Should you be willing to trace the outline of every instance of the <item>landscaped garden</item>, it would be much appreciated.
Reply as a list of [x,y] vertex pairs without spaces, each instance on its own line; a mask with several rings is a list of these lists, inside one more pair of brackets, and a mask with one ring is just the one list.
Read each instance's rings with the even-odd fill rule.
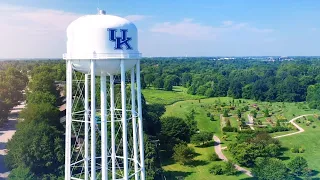
[[[166,91],[149,89],[145,90],[144,95],[148,103],[166,103],[166,111],[163,117],[178,117],[186,119],[189,113],[194,111],[194,116],[197,123],[198,133],[203,132],[211,132],[218,136],[221,140],[221,145],[226,148],[223,152],[228,159],[236,163],[232,155],[228,150],[228,146],[237,141],[236,137],[240,131],[247,131],[251,129],[258,131],[262,129],[266,130],[272,137],[298,131],[289,121],[293,118],[300,115],[311,114],[319,114],[319,110],[310,110],[305,103],[260,102],[244,99],[233,99],[228,97],[212,98],[203,99],[199,96],[195,96],[186,94],[181,87],[175,87],[176,92],[170,92]],[[289,160],[299,155],[306,158],[309,164],[309,168],[316,170],[320,170],[319,161],[320,154],[316,152],[320,144],[315,142],[320,133],[320,122],[316,116],[312,115],[305,118],[299,118],[296,122],[307,131],[300,134],[279,138],[283,147],[281,152],[285,153],[281,157],[285,162],[289,162]],[[185,165],[180,164],[171,160],[163,162],[163,166],[166,176],[178,178],[183,177],[187,179],[239,179],[249,177],[240,173],[233,175],[213,175],[209,170],[215,165],[223,165],[223,161],[211,161],[209,157],[215,151],[212,142],[205,146],[197,146],[192,143],[187,146],[193,147],[197,154],[191,164]],[[293,153],[293,148],[302,148],[305,152]],[[157,91],[161,91],[160,95]]]

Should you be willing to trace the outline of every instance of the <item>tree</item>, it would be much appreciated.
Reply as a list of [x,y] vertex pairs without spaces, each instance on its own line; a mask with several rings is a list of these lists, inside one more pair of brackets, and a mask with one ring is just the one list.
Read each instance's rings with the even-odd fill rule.
[[223,117],[229,117],[228,112],[229,114],[229,110],[228,109],[224,109],[223,112]]
[[264,117],[270,117],[270,114],[268,109],[265,109],[264,112]]
[[173,157],[176,162],[178,162],[183,165],[192,161],[195,155],[195,152],[193,148],[187,146],[187,144],[183,143],[181,143],[174,146],[174,152]]
[[305,171],[306,169],[307,171],[308,165],[307,160],[302,157],[298,156],[297,156],[288,163],[288,167],[292,173],[298,176],[302,175]]
[[164,87],[164,83],[162,78],[160,77],[156,78],[153,82],[153,86],[156,88],[160,89]]
[[288,179],[287,167],[286,166],[281,160],[274,158],[257,158],[256,162],[255,160],[255,165],[253,169],[252,168],[252,172],[258,179],[265,180],[273,180],[277,179],[282,180]]
[[190,133],[192,133],[189,135],[192,135],[196,133],[198,131],[197,122],[195,119],[195,112],[193,108],[186,116],[186,122],[190,129]]
[[9,179],[10,180],[20,180],[18,179],[25,180],[32,180],[36,179],[35,175],[29,170],[31,169],[24,167],[20,166],[12,170],[11,171],[8,177]]
[[257,112],[258,111],[254,110],[251,112],[254,118],[258,117],[257,116]]
[[173,89],[173,84],[171,80],[170,79],[166,79],[164,83],[164,90],[168,91],[172,91]]
[[8,153],[6,157],[5,156],[5,161],[9,168],[17,168],[20,166],[28,167],[35,175],[40,176],[53,173],[56,174],[62,173],[63,169],[64,159],[64,142],[62,136],[62,132],[58,131],[54,126],[51,126],[44,122],[30,121],[32,122],[23,122],[18,127],[17,131],[11,140],[7,144]]
[[239,120],[242,116],[240,109],[237,110],[237,116]]
[[145,75],[144,78],[145,83],[149,86],[151,85],[154,80],[154,75],[150,73],[149,73]]
[[57,105],[57,99],[55,95],[50,93],[51,92],[47,92],[35,91],[37,92],[27,93],[27,104],[38,104],[47,103],[54,106]]
[[189,126],[185,123],[183,119],[175,117],[165,117],[161,119],[161,130],[160,137],[162,149],[166,150],[169,155],[172,150],[175,144],[177,144],[181,142],[190,142],[190,134],[191,134]]
[[209,132],[202,132],[194,134],[191,138],[191,142],[195,143],[196,144],[201,144],[201,142],[203,146],[206,142],[213,140],[212,139],[213,133]]

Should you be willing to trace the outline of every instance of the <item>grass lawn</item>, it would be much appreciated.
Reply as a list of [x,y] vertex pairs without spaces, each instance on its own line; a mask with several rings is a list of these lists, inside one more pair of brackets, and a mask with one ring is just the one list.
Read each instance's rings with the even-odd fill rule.
[[210,147],[200,148],[195,147],[195,151],[199,154],[195,159],[193,165],[181,165],[176,163],[172,163],[164,166],[164,170],[166,171],[166,175],[167,179],[172,179],[176,178],[177,179],[181,177],[181,179],[190,180],[237,180],[247,178],[247,176],[243,174],[239,173],[238,175],[234,176],[228,176],[222,175],[216,176],[209,173],[209,168],[215,164],[221,164],[222,162],[223,161],[218,161],[212,162],[208,161],[208,158],[209,154],[214,152],[214,148],[215,147],[211,146]]
[[[288,157],[292,158],[296,156],[301,156],[305,158],[308,162],[310,168],[314,170],[320,171],[320,143],[319,139],[320,135],[320,122],[319,120],[315,120],[310,126],[306,126],[306,124],[301,122],[302,123],[296,123],[300,126],[305,130],[305,132],[298,134],[286,137],[279,138],[283,146],[287,148],[287,149],[284,154],[284,157]],[[304,151],[306,152],[297,154],[298,153],[291,153],[290,148],[297,146],[302,147],[306,150]],[[311,127],[315,124],[316,128]],[[316,177],[320,177],[319,173]],[[287,162],[290,160],[286,160]]]
[[[218,111],[215,106],[217,103],[229,106],[234,99],[227,97],[201,99],[204,97],[186,94],[186,89],[181,87],[174,87],[174,92],[150,89],[143,90],[144,95],[148,103],[161,103],[167,105],[165,114],[162,116],[172,116],[186,118],[186,115],[193,109],[196,111],[195,118],[198,123],[198,127],[200,131],[214,132],[222,141],[222,147],[228,146],[230,143],[235,142],[235,137],[237,133],[227,133],[228,137],[227,140],[222,140],[223,135],[221,131],[220,120],[221,111]],[[287,149],[284,154],[285,162],[288,162],[290,158],[300,155],[307,159],[310,167],[315,170],[320,171],[320,142],[318,139],[320,136],[320,121],[315,119],[312,125],[308,126],[301,122],[300,124],[306,131],[303,133],[287,137],[279,138],[283,145]],[[259,102],[251,100],[242,100],[241,104],[239,100],[235,100],[235,110],[231,110],[229,113],[229,118],[232,126],[237,127],[236,110],[245,106],[249,106],[249,110],[242,113],[242,117],[247,120],[247,115],[256,108],[251,105],[256,104],[260,109],[257,119],[262,121],[263,124],[270,124],[264,116],[263,110],[268,108],[271,115],[270,119],[276,124],[277,117],[281,116],[285,118],[289,121],[294,117],[305,114],[320,114],[320,111],[316,110],[310,110],[305,103]],[[209,169],[213,164],[222,162],[208,162],[208,154],[214,152],[214,148],[212,147],[201,148],[195,147],[196,152],[199,154],[195,159],[196,166],[185,166],[172,162],[165,162],[163,167],[167,175],[172,175],[177,178],[180,176],[186,179],[239,179],[248,177],[242,173],[240,176],[214,176],[209,173]],[[301,154],[294,154],[289,150],[294,146],[301,146],[307,150]],[[279,132],[273,133],[270,135],[275,136],[295,132],[295,130],[284,132]],[[214,115],[214,121],[210,121],[210,118],[206,116],[208,112]],[[232,160],[231,154],[226,150],[224,150],[224,154],[231,160]],[[315,124],[316,128],[311,127]]]
[[176,102],[181,101],[193,99],[197,99],[206,98],[203,96],[191,95],[186,93],[187,90],[188,89],[180,86],[174,86],[173,89],[173,91],[168,91],[153,89],[151,88],[143,89],[142,92],[148,104],[153,104],[157,103],[167,105],[172,104]]

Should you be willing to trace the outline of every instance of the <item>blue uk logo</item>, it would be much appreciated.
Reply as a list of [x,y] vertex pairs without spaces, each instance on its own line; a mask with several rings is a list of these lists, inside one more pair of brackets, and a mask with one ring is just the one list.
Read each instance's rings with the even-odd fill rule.
[[116,43],[114,49],[117,50],[123,50],[123,46],[127,47],[126,48],[126,50],[132,50],[132,48],[130,44],[129,43],[132,39],[132,38],[127,36],[128,30],[126,29],[120,29],[121,37],[117,37],[117,29],[108,29],[109,33],[109,40]]

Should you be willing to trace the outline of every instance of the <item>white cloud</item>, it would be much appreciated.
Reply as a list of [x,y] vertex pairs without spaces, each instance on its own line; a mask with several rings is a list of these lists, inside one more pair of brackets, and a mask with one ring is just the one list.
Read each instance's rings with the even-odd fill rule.
[[129,15],[125,17],[127,19],[134,22],[140,21],[145,19],[149,17],[150,16],[140,15]]
[[[57,58],[62,57],[62,54],[66,52],[66,29],[71,22],[81,16],[81,14],[72,13],[63,11],[56,10],[35,8],[14,6],[0,3],[0,58],[37,58],[46,57]],[[141,21],[149,16],[137,15],[130,15],[125,17],[132,21]]]
[[271,29],[263,29],[251,26],[247,23],[238,23],[231,21],[223,21],[221,25],[216,27],[207,25],[204,25],[200,23],[195,22],[193,19],[185,19],[181,21],[174,23],[171,22],[157,23],[150,29],[151,32],[160,33],[166,33],[168,34],[180,36],[187,37],[191,39],[214,39],[221,34],[230,33],[238,31],[243,31],[257,33],[271,33],[275,30]]
[[0,30],[1,28],[0,37],[0,58],[20,58],[43,57],[61,57],[66,50],[65,46],[66,42],[66,28],[71,22],[80,16],[79,14],[70,13],[62,11],[46,9],[42,9],[21,7],[4,4],[0,4]]
[[225,26],[229,26],[233,25],[234,22],[232,21],[223,21],[223,25]]
[[319,29],[315,28],[311,28],[310,30],[314,32],[315,32]]
[[211,39],[216,37],[216,30],[214,27],[203,25],[199,23],[195,23],[192,19],[184,19],[183,21],[176,23],[167,22],[155,24],[151,29],[152,32],[161,33],[165,33],[173,35],[182,36],[184,36],[193,39],[202,39],[202,38],[206,39],[210,38]]

